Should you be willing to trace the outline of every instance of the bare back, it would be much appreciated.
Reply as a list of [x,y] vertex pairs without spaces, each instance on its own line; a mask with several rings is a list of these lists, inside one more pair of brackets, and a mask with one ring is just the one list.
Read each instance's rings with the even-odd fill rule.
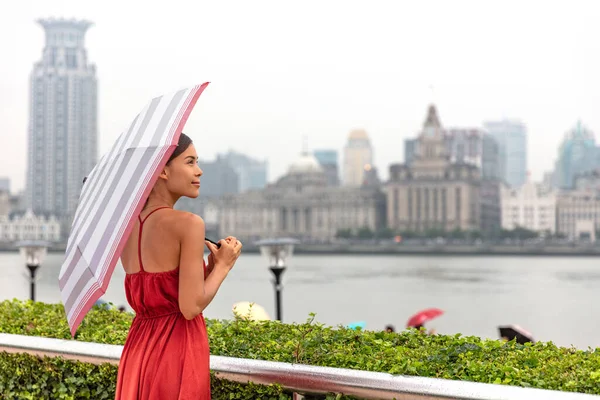
[[[168,208],[156,210],[143,210],[140,215],[143,224],[137,219],[121,255],[121,261],[126,274],[134,274],[140,272],[140,266],[138,254],[138,241],[140,245],[140,251],[144,270],[149,273],[166,272],[178,268],[180,257],[180,237],[179,230],[183,215],[188,213]],[[142,225],[141,238],[140,242],[140,225]]]

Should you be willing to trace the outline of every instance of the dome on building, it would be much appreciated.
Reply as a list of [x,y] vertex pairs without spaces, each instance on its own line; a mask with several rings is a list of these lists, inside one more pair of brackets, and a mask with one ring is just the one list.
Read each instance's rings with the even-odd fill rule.
[[323,169],[315,157],[308,153],[304,153],[289,167],[288,174],[302,174],[319,172],[323,172]]
[[368,140],[368,136],[367,132],[363,129],[355,129],[350,132],[348,139],[351,140]]

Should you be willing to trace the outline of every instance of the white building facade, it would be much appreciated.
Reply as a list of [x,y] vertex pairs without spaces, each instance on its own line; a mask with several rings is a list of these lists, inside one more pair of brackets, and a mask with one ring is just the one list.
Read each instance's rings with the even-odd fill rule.
[[538,232],[545,232],[556,233],[556,218],[557,194],[555,191],[549,190],[543,185],[531,182],[528,182],[517,188],[511,188],[504,186],[501,188],[502,228],[509,230],[519,227]]
[[32,211],[28,210],[25,214],[14,216],[12,219],[5,215],[0,217],[0,242],[10,242],[30,240],[36,240],[54,242],[58,242],[60,239],[61,228],[58,220],[52,216],[48,218],[34,215]]
[[560,193],[557,199],[557,231],[570,239],[577,240],[582,239],[582,233],[589,231],[589,227],[593,227],[594,234],[587,233],[588,238],[595,240],[595,232],[600,231],[600,193],[592,190],[574,190]]

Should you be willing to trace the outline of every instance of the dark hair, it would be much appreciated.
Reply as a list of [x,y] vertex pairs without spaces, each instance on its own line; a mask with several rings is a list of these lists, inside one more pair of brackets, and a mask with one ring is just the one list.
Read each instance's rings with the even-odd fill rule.
[[386,331],[388,331],[388,330],[392,332],[395,332],[395,329],[393,325],[387,325],[385,328]]
[[192,139],[182,132],[179,138],[177,146],[174,150],[167,162],[167,165],[175,158],[177,157],[187,150],[192,143]]

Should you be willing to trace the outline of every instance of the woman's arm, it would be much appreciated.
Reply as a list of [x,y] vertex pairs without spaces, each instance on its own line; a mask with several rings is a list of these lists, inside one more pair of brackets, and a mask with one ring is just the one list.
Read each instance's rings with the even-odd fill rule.
[[203,266],[205,225],[203,220],[199,216],[192,214],[185,214],[183,223],[178,224],[180,241],[179,284],[179,308],[186,319],[191,320],[201,313],[210,303],[213,299],[232,266],[226,265],[213,265],[213,270],[205,279]]

